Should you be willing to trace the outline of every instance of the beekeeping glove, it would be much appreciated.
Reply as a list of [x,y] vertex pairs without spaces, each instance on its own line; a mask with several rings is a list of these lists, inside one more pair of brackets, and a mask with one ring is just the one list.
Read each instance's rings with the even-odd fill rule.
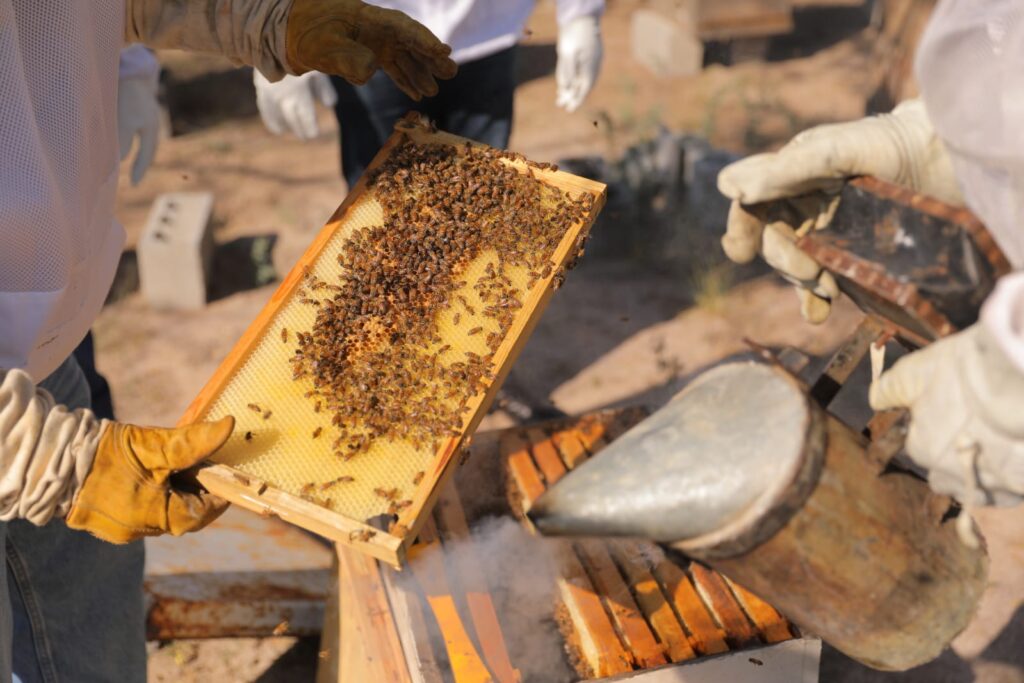
[[[920,100],[911,100],[898,105],[891,114],[871,117],[852,122],[819,126],[801,133],[777,152],[754,155],[723,168],[718,178],[719,191],[733,200],[722,245],[729,259],[744,264],[759,254],[789,280],[797,285],[804,317],[815,324],[827,319],[831,300],[839,293],[833,279],[795,245],[796,239],[811,230],[826,228],[834,213],[843,182],[851,176],[872,175],[956,205],[963,205],[948,152],[935,132]],[[786,199],[771,206],[756,205]]]
[[570,112],[576,111],[581,105],[594,86],[600,70],[603,54],[599,17],[597,14],[586,14],[571,19],[559,28],[557,47],[556,82],[557,86],[556,105]]
[[297,75],[313,70],[338,75],[353,83],[364,84],[379,67],[384,70],[401,90],[414,100],[438,93],[437,78],[452,78],[458,69],[449,56],[450,48],[442,43],[424,26],[399,11],[381,8],[355,0],[294,0],[287,22],[287,54],[289,65]]
[[220,54],[236,62],[254,66],[273,82],[288,74],[300,75],[310,71],[338,75],[356,84],[365,83],[379,67],[383,69],[403,91],[415,100],[437,93],[436,79],[453,77],[458,67],[449,57],[450,49],[423,26],[399,11],[380,8],[354,0],[138,0],[127,0],[125,42],[141,42],[153,47],[172,48]]
[[327,107],[333,107],[337,101],[337,95],[328,77],[320,72],[308,72],[300,76],[286,76],[280,81],[273,83],[268,80],[258,71],[254,71],[254,82],[257,98],[257,106],[264,124],[268,130],[277,135],[290,132],[300,139],[307,140],[315,138],[320,134],[316,116],[316,101]]
[[109,542],[123,543],[146,536],[167,533],[177,535],[200,529],[215,519],[226,507],[226,502],[196,487],[179,485],[172,475],[195,465],[215,452],[227,439],[233,427],[233,418],[176,429],[144,428],[97,419],[88,409],[71,410],[56,404],[48,392],[37,388],[26,373],[19,370],[0,371],[0,521],[21,518],[42,525],[54,517],[65,517],[69,527],[81,529]]
[[139,183],[154,159],[158,143],[160,123],[160,109],[157,97],[159,74],[159,64],[148,49],[140,45],[132,45],[123,49],[120,57],[117,113],[120,157],[123,162],[129,155],[134,141],[138,138],[138,148],[132,164],[130,176],[133,186]]
[[1005,276],[984,306],[980,323],[902,358],[871,387],[870,400],[873,409],[908,408],[912,417],[906,445],[908,455],[929,471],[929,483],[935,491],[951,495],[967,505],[1013,505],[1024,499],[1024,274]]

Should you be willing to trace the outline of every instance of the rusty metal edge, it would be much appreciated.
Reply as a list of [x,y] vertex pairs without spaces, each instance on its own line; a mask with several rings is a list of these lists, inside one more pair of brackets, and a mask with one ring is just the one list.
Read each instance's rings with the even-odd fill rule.
[[935,198],[871,176],[861,176],[851,180],[849,184],[886,199],[900,203],[941,220],[955,223],[966,231],[981,254],[992,266],[996,278],[1009,273],[1012,269],[1007,258],[983,223],[969,209],[954,206]]

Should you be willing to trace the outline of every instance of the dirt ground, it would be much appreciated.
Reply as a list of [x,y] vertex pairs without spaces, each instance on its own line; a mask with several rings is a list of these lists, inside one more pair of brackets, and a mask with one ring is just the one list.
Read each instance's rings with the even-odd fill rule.
[[[249,77],[217,61],[169,53],[160,56],[169,73],[167,96],[178,135],[163,140],[153,168],[137,188],[123,178],[118,213],[129,234],[128,252],[116,292],[95,325],[99,366],[111,382],[119,418],[133,422],[172,425],[275,289],[275,279],[287,272],[346,194],[339,175],[336,125],[330,112],[321,112],[322,136],[311,143],[267,134],[256,115]],[[558,293],[514,369],[509,385],[538,405],[549,403],[568,413],[633,402],[660,403],[688,377],[726,357],[747,350],[744,338],[769,346],[793,346],[813,355],[827,354],[856,324],[858,312],[844,304],[822,329],[801,321],[793,294],[773,277],[751,279],[723,264],[710,234],[701,248],[670,263],[635,257],[586,259]],[[871,34],[840,15],[830,28],[778,49],[788,59],[709,67],[693,78],[656,78],[631,58],[629,26],[636,0],[610,0],[604,23],[605,63],[599,84],[581,112],[570,114],[554,108],[554,6],[544,0],[531,19],[522,57],[512,148],[541,162],[594,153],[614,160],[631,144],[655,134],[660,126],[707,137],[714,146],[741,153],[772,148],[810,125],[859,117],[878,84],[881,64],[873,57]],[[980,514],[993,559],[992,587],[972,628],[936,664],[905,675],[885,675],[867,670],[828,650],[823,658],[822,681],[849,683],[865,681],[1024,681],[1022,543],[1020,511]],[[217,250],[211,304],[194,314],[152,311],[134,289],[132,250],[154,197],[165,191],[213,191]],[[316,663],[316,643],[280,638],[183,641],[151,645],[150,676],[153,681],[244,681],[311,680]],[[600,228],[627,242],[644,240],[643,227],[611,219]],[[511,418],[499,411],[488,417],[482,428],[507,425]]]

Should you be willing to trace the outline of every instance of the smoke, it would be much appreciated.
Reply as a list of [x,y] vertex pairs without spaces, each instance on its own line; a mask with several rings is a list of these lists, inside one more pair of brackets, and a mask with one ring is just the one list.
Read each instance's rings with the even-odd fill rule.
[[473,523],[470,542],[445,543],[450,564],[457,559],[478,563],[490,591],[513,666],[520,670],[524,682],[532,681],[555,683],[577,679],[568,663],[564,649],[564,641],[554,620],[556,593],[557,542],[530,534],[516,519],[505,516],[483,518]]

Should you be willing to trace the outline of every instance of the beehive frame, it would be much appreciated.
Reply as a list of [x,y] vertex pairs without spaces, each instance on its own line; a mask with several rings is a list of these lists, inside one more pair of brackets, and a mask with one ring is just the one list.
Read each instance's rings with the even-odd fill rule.
[[[523,294],[523,305],[494,355],[494,379],[484,391],[471,398],[461,433],[441,442],[410,498],[413,503],[399,513],[397,522],[406,529],[400,536],[305,499],[229,464],[211,464],[199,470],[198,479],[208,490],[238,505],[264,515],[273,515],[398,567],[403,561],[406,549],[428,517],[440,491],[453,472],[464,440],[475,430],[547,304],[564,267],[576,256],[578,239],[588,231],[605,201],[605,185],[553,169],[530,168],[529,172],[544,183],[570,195],[590,194],[594,200],[591,210],[563,236],[551,258],[554,268]],[[368,195],[367,178],[405,140],[420,144],[470,145],[481,147],[462,138],[434,130],[426,121],[413,114],[398,123],[394,132],[358,182],[184,414],[180,425],[218,416],[210,412],[264,339],[278,330],[274,320],[296,296],[308,271],[316,264],[356,208]],[[525,174],[528,169],[526,161],[504,160]]]

